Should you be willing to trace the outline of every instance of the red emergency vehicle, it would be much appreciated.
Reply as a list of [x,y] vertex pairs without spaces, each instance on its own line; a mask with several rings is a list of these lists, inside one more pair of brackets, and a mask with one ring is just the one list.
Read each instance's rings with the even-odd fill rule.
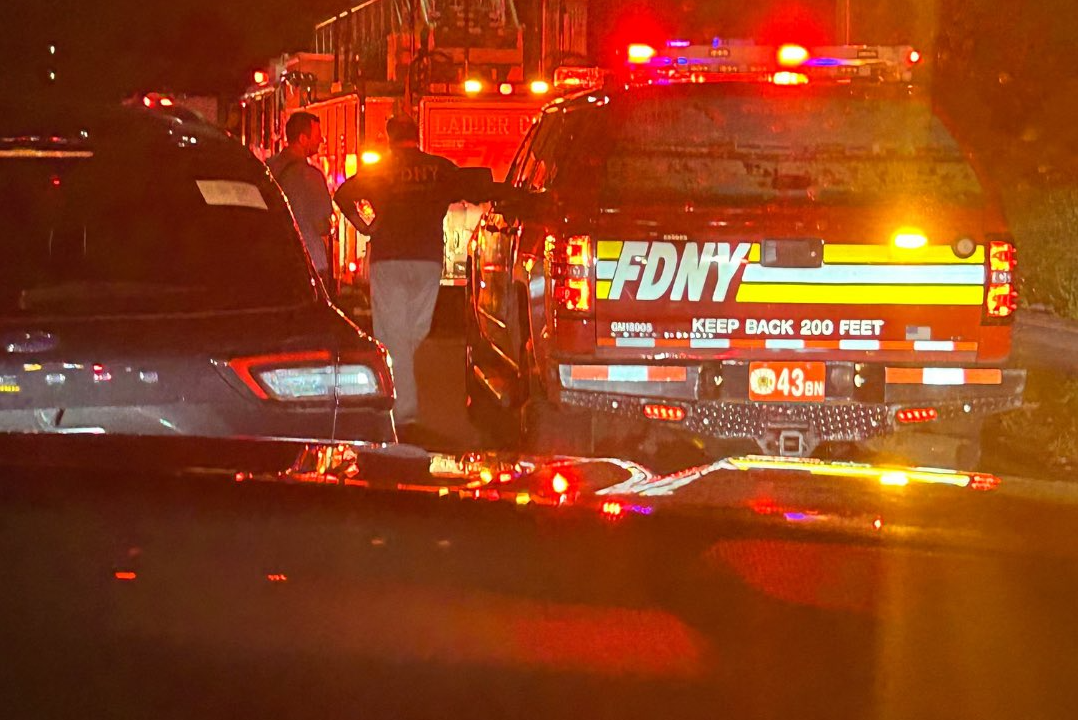
[[469,403],[515,413],[532,444],[554,443],[585,451],[595,435],[635,428],[671,428],[703,438],[753,441],[769,455],[807,456],[825,445],[909,439],[903,431],[924,430],[926,457],[968,465],[977,461],[982,418],[1020,405],[1025,373],[1007,366],[1016,301],[1015,254],[1000,206],[915,81],[921,58],[911,47],[767,47],[718,40],[702,47],[674,41],[664,48],[632,46],[625,81],[547,107],[510,167],[503,196],[482,223],[469,259],[467,372]]
[[[489,167],[500,181],[540,108],[556,95],[600,78],[593,68],[581,67],[586,49],[586,1],[563,2],[563,13],[539,15],[540,3],[509,0],[433,1],[403,6],[390,0],[373,0],[340,13],[315,26],[314,52],[285,57],[263,72],[242,100],[246,114],[244,142],[261,157],[269,157],[283,145],[283,127],[289,113],[301,109],[319,115],[327,146],[319,159],[332,191],[366,163],[377,163],[386,152],[385,121],[394,114],[411,114],[419,124],[421,149],[447,157],[461,167]],[[463,285],[468,241],[484,209],[464,203],[452,206],[446,216],[443,285]],[[340,280],[344,291],[364,288],[366,238],[340,217],[333,232]],[[525,27],[520,13],[531,13],[545,20]]]

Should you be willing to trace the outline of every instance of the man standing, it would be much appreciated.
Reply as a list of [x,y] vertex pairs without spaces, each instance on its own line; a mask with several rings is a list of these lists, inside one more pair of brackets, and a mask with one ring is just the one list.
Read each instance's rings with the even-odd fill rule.
[[325,237],[331,226],[332,204],[323,173],[308,163],[308,158],[317,154],[323,140],[318,117],[308,112],[296,112],[289,117],[285,129],[287,145],[281,152],[268,160],[266,164],[287,198],[303,240],[316,270],[329,290],[333,292],[333,278],[331,270],[330,254]]
[[[414,432],[418,416],[418,403],[414,369],[414,354],[429,332],[440,283],[443,257],[443,219],[450,204],[458,198],[453,197],[457,167],[447,159],[421,152],[418,147],[418,127],[412,119],[393,117],[386,124],[391,153],[379,163],[366,166],[337,190],[334,199],[344,215],[362,233],[371,237],[368,254],[374,336],[385,344],[392,358],[397,397],[394,414],[401,436],[406,438]],[[366,222],[357,205],[365,201],[373,210],[373,220]]]

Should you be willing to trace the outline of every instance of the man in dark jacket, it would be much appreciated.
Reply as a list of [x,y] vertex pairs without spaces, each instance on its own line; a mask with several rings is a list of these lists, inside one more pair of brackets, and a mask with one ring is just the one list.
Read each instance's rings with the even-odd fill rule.
[[329,248],[325,238],[331,226],[332,205],[325,178],[320,170],[310,165],[307,158],[316,155],[323,141],[318,116],[305,112],[296,112],[289,117],[285,128],[287,144],[285,148],[266,162],[274,178],[285,194],[308,252],[318,273],[332,293],[333,285]]
[[[418,419],[418,404],[414,370],[414,354],[429,332],[440,283],[444,251],[443,219],[450,204],[459,198],[454,197],[457,167],[447,159],[421,152],[418,147],[418,128],[412,119],[394,117],[386,124],[391,152],[381,162],[366,166],[337,190],[334,199],[341,211],[358,230],[371,238],[368,251],[374,336],[385,344],[392,358],[397,397],[394,414],[401,435],[407,437]],[[373,219],[360,211],[360,203],[373,209]]]

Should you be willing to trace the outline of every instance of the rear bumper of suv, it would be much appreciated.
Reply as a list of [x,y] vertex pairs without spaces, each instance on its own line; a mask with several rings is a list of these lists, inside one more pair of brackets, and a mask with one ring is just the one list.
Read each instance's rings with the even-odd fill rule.
[[[884,384],[873,399],[838,398],[820,402],[759,402],[750,400],[746,393],[727,392],[724,396],[708,397],[708,374],[699,368],[689,368],[684,382],[661,381],[662,373],[640,373],[636,388],[624,379],[607,383],[593,381],[573,382],[563,364],[556,400],[564,405],[635,421],[651,422],[711,438],[754,440],[765,450],[785,454],[803,454],[826,442],[861,442],[893,433],[905,424],[896,419],[900,410],[931,410],[934,418],[922,425],[942,429],[1021,406],[1026,372],[1020,369],[1002,369],[999,384]],[[798,452],[783,452],[784,433],[797,436]],[[669,419],[648,419],[648,415],[660,415]],[[657,407],[661,411],[647,413]]]

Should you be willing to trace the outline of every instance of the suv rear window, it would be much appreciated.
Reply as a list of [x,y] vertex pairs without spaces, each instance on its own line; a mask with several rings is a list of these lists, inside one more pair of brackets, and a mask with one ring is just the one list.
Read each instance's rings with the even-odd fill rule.
[[902,198],[927,198],[958,204],[981,204],[982,188],[958,144],[926,103],[892,93],[878,93],[852,88],[798,88],[730,84],[646,89],[626,95],[597,112],[606,112],[596,139],[606,138],[606,166],[601,188],[605,200],[689,200],[706,203],[800,201],[829,204],[875,203]]
[[307,262],[284,201],[259,164],[225,139],[201,149],[196,138],[177,136],[170,142],[143,143],[134,138],[92,149],[59,151],[0,146],[0,195],[7,209],[0,216],[0,315],[9,317],[138,314],[243,309],[296,304],[313,299]]

